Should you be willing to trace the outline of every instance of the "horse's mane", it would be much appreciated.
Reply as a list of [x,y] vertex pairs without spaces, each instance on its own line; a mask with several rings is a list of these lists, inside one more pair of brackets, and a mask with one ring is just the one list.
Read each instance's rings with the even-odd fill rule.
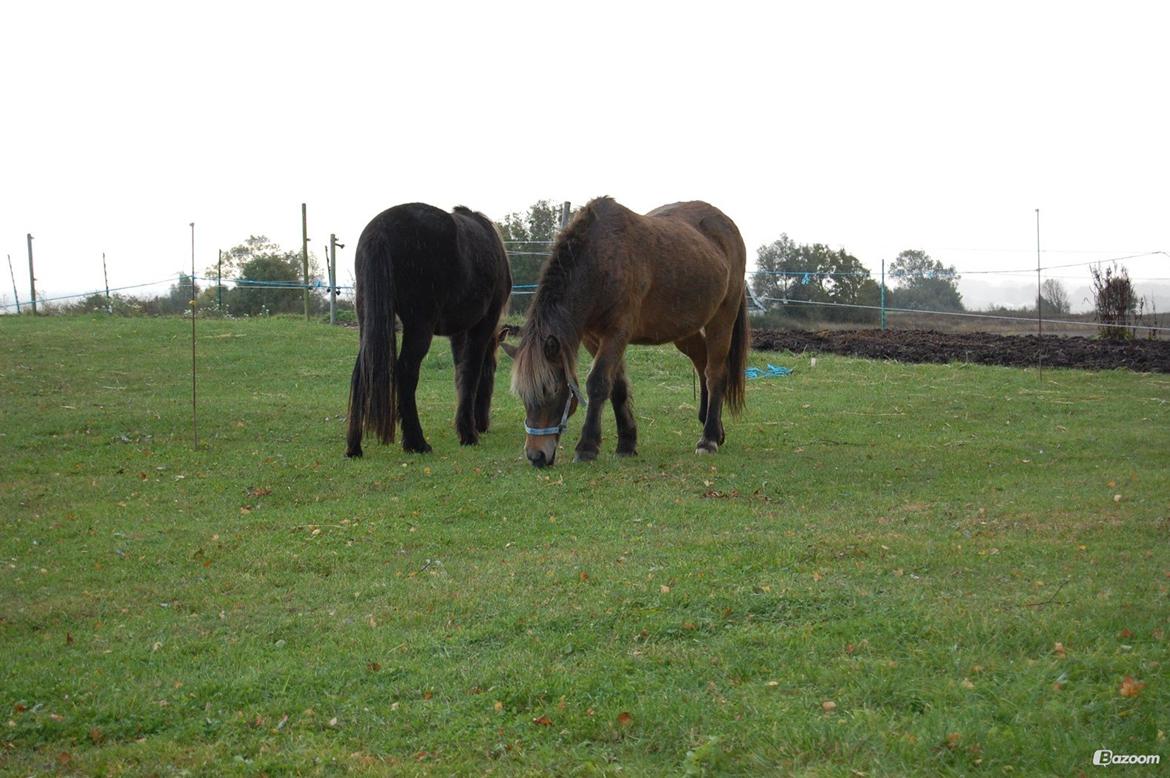
[[560,360],[550,363],[544,352],[544,345],[549,337],[555,338],[573,362],[581,337],[572,320],[572,312],[567,304],[577,268],[590,259],[591,232],[601,216],[619,206],[611,197],[598,197],[583,206],[556,239],[550,256],[542,267],[534,299],[521,332],[521,338],[514,361],[511,388],[527,405],[542,405],[564,386],[558,378]]

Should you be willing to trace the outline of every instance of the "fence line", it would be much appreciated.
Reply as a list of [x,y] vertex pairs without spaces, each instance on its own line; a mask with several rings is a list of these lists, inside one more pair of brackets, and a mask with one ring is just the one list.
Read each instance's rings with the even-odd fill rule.
[[[758,300],[778,303],[879,311],[897,313],[911,313],[1004,321],[1033,322],[1031,318],[982,313],[892,307],[752,295]],[[200,281],[217,286],[298,290],[323,290],[352,291],[355,287],[347,285],[330,286],[317,279],[308,284],[298,281],[238,279],[225,279],[193,276],[193,281]],[[767,276],[793,279],[800,284],[805,285],[817,280],[845,277],[871,277],[869,271],[815,271],[754,270],[746,274],[748,278]],[[1051,324],[1088,327],[1114,326],[1152,332],[1170,332],[1170,327],[1131,324],[1115,325],[1082,321],[1050,319]],[[1106,260],[1049,266],[1051,269],[1090,266],[1144,256],[1163,255],[1170,257],[1170,252],[1154,251]],[[1016,270],[944,272],[929,277],[952,278],[963,275],[1034,273],[1034,268]],[[102,289],[93,291],[42,299],[41,302],[56,302],[102,294]],[[511,295],[530,295],[536,292],[537,283],[513,284]],[[106,292],[117,292],[166,284],[170,279],[112,288]],[[512,256],[546,256],[549,252],[517,251],[508,253]],[[512,243],[551,245],[550,241],[506,241]],[[1170,280],[1165,278],[1131,279],[1136,282],[1161,281]],[[18,303],[0,305],[0,310],[18,309]],[[181,277],[176,287],[183,288],[186,284]]]
[[[922,314],[989,319],[1003,321],[1017,321],[1035,323],[1035,318],[996,315],[998,314],[929,310],[908,308],[884,307],[880,306],[778,298],[768,297],[760,297],[761,300],[791,304],[870,310],[897,313]],[[1170,327],[1130,324],[1110,324],[1070,320],[1046,319],[1044,323],[1091,327],[1113,327],[1121,329],[1129,329],[1160,332],[1170,332]]]
[[[87,297],[95,295],[104,295],[104,291],[99,289],[87,292],[69,295],[65,295],[49,298],[39,298],[38,302],[46,303]],[[116,292],[131,289],[136,289],[153,286],[157,286],[171,282],[171,279],[164,279],[157,281],[138,284],[108,289],[109,292]],[[0,309],[10,309],[17,308],[19,304],[0,304]]]

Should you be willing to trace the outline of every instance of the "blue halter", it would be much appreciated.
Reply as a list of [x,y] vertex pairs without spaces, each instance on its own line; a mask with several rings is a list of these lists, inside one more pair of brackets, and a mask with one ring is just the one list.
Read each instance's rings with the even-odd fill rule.
[[525,432],[531,436],[561,435],[566,428],[574,396],[581,406],[587,406],[587,402],[576,382],[572,379],[567,356],[564,356],[565,375],[569,390],[569,394],[567,398],[559,425],[550,427],[531,427],[525,422]]

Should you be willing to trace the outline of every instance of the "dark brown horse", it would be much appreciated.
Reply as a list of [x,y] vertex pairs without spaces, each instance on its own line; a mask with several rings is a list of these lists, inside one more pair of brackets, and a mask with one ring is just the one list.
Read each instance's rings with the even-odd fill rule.
[[720,413],[725,399],[732,413],[744,407],[746,357],[750,342],[745,290],[746,248],[736,225],[718,209],[702,201],[665,205],[642,216],[604,196],[588,203],[560,235],[541,273],[537,291],[518,347],[504,346],[514,359],[512,388],[526,407],[526,455],[534,466],[552,465],[566,420],[585,399],[578,388],[575,370],[579,345],[583,344],[595,359],[586,383],[588,407],[575,459],[582,462],[597,458],[601,441],[600,419],[604,401],[611,400],[616,418],[618,456],[635,455],[637,433],[623,355],[628,344],[674,343],[691,360],[703,383],[698,417],[704,426],[696,453],[715,453],[725,437]]
[[[429,205],[414,203],[392,207],[375,217],[362,232],[355,255],[356,303],[361,343],[351,379],[347,456],[361,456],[363,428],[375,432],[384,444],[394,441],[396,423],[400,417],[405,451],[424,453],[430,451],[419,421],[415,397],[421,363],[435,334],[450,336],[458,401],[455,424],[462,445],[474,444],[488,427],[496,363],[496,330],[511,290],[511,277],[506,252],[494,225],[483,214],[458,206],[451,214]],[[395,318],[402,322],[402,349],[397,352]]]

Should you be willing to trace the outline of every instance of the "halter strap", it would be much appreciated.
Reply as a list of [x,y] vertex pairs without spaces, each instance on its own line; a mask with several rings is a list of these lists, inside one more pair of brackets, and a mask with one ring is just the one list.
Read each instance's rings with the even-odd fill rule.
[[569,390],[569,394],[567,398],[559,425],[550,427],[531,427],[525,422],[525,432],[531,436],[538,436],[559,435],[566,429],[573,398],[577,398],[578,402],[581,406],[587,406],[587,402],[576,381],[571,378],[572,374],[569,369],[568,354],[562,353],[565,375]]

